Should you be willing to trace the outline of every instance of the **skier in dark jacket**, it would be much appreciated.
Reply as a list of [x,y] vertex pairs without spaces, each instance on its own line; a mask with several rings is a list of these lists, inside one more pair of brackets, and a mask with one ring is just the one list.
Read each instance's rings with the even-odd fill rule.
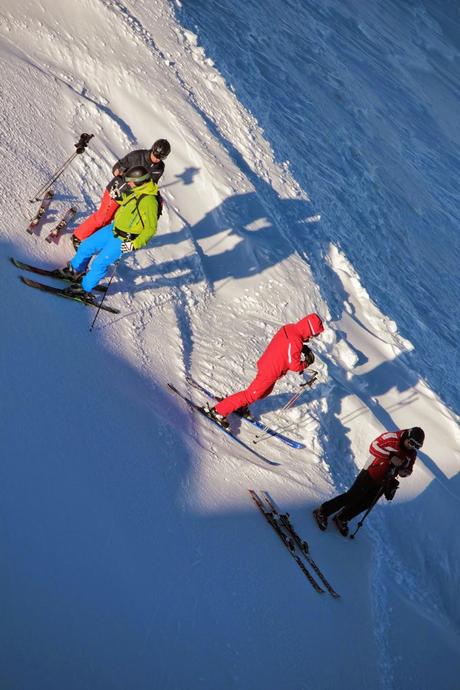
[[112,220],[119,207],[117,200],[120,200],[123,193],[129,192],[124,176],[127,171],[135,167],[142,167],[146,168],[153,183],[157,184],[163,174],[165,167],[164,161],[171,151],[171,147],[167,139],[158,139],[150,149],[135,150],[129,153],[115,163],[112,169],[113,178],[107,186],[102,197],[99,209],[90,216],[73,232],[72,239],[75,249],[77,249],[81,241],[87,238],[101,228],[109,224]]
[[423,430],[419,426],[408,429],[383,433],[371,443],[369,450],[371,456],[365,469],[362,470],[349,490],[324,503],[312,512],[321,530],[326,530],[329,515],[336,513],[333,520],[337,528],[344,537],[348,535],[348,521],[355,517],[360,513],[370,508],[382,494],[388,500],[392,500],[399,485],[396,476],[405,477],[410,476],[417,455],[416,451],[423,446],[425,435]]

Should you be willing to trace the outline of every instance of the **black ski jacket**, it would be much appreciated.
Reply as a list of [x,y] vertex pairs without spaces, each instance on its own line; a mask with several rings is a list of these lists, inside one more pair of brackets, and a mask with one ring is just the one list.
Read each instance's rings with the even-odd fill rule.
[[[114,164],[112,171],[114,175],[115,170],[119,168],[124,172],[135,166],[142,166],[146,168],[150,175],[152,182],[157,184],[163,174],[165,167],[164,162],[160,160],[158,163],[152,163],[150,156],[151,150],[143,149],[141,150],[136,150],[129,153]],[[115,176],[109,183],[106,189],[110,192],[114,186],[116,187],[120,187],[124,184],[124,180],[122,176]]]

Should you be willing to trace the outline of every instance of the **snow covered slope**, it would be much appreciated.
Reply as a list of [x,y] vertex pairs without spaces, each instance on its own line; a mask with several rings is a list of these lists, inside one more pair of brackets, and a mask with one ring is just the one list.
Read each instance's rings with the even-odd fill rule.
[[[458,168],[458,133],[452,112],[459,93],[459,51],[452,34],[457,16],[378,2],[368,3],[358,16],[354,3],[309,3],[201,2],[94,0],[66,3],[4,0],[0,9],[2,203],[0,209],[0,278],[3,298],[0,383],[2,392],[1,639],[0,686],[11,689],[197,688],[455,688],[460,670],[458,584],[459,446],[455,314],[458,310],[458,268],[455,261],[455,172]],[[161,186],[168,206],[150,248],[123,260],[108,300],[123,311],[119,317],[103,314],[90,334],[91,310],[25,288],[7,259],[12,256],[54,268],[72,256],[68,237],[51,246],[43,241],[48,224],[36,238],[25,233],[29,195],[69,154],[82,131],[95,133],[87,153],[78,158],[58,185],[51,220],[75,202],[83,216],[96,207],[114,160],[132,148],[148,146],[158,137],[168,137],[173,148]],[[259,355],[278,326],[314,310],[324,317],[328,329],[315,347],[321,372],[320,383],[283,419],[307,449],[293,450],[272,440],[257,445],[257,457],[194,415],[165,386],[170,380],[183,390],[188,373],[223,394],[249,382]],[[378,507],[354,544],[314,528],[311,507],[349,484],[366,459],[369,442],[380,430],[413,425],[424,426],[428,438],[413,476],[403,483],[394,504]],[[246,490],[267,488],[290,515],[342,599],[316,594],[255,510]],[[299,383],[292,374],[256,409],[271,423]],[[251,445],[252,428],[241,424],[241,438]],[[420,232],[419,243],[406,241],[413,232]],[[391,258],[388,272],[378,267]]]

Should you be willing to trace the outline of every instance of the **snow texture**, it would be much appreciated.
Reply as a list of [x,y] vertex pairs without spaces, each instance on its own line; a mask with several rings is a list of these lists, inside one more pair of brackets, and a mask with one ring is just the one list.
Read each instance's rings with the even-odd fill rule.
[[[459,321],[459,172],[460,10],[453,0],[341,2],[228,0],[81,0],[74,2],[2,0],[0,11],[1,286],[3,295],[0,384],[2,393],[1,464],[0,686],[9,690],[151,690],[269,690],[402,689],[457,688],[460,670],[459,541],[456,537],[460,498],[458,325]],[[26,288],[8,256],[51,268],[64,265],[73,254],[68,234],[50,246],[43,238],[71,204],[79,207],[77,222],[96,208],[115,160],[134,148],[148,147],[161,136],[173,144],[161,185],[167,206],[149,248],[123,259],[106,300],[123,312],[117,317],[102,312],[90,333],[93,310]],[[188,374],[222,395],[249,383],[259,356],[280,325],[315,310],[325,319],[326,332],[313,344],[321,379],[290,411],[279,413],[300,382],[290,373],[254,411],[307,446],[296,451],[272,439],[254,446],[259,456],[244,450],[168,392],[168,380],[185,392]],[[310,515],[317,504],[349,486],[367,459],[369,442],[382,431],[415,425],[424,427],[427,439],[412,476],[403,481],[394,502],[378,505],[353,543],[333,530],[320,533]],[[267,489],[290,516],[341,599],[317,595],[249,500],[248,488]],[[57,183],[51,214],[37,235],[25,233],[32,194],[71,153],[81,131],[96,136]],[[253,427],[233,422],[242,440],[252,445]]]

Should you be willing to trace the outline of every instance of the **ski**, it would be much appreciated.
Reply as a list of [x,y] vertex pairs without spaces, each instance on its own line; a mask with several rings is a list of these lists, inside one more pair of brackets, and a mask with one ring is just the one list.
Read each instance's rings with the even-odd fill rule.
[[39,225],[47,211],[49,207],[54,196],[53,190],[49,190],[45,195],[41,201],[40,206],[35,215],[31,220],[27,228],[27,232],[32,235],[36,229]]
[[80,297],[66,294],[64,289],[54,287],[20,276],[21,281],[28,286],[36,289],[79,302],[86,305],[104,310],[114,314],[119,314],[121,310],[102,304],[100,305],[87,301]]
[[[45,269],[24,263],[12,257],[9,258],[12,264],[19,269],[34,273],[39,275],[46,276],[56,279],[64,280],[71,283],[70,279],[67,279],[58,274],[58,269],[51,270]],[[103,285],[98,285],[93,289],[100,292],[107,292],[107,286]]]
[[310,555],[308,543],[299,536],[292,524],[288,513],[281,513],[275,502],[268,492],[264,491],[262,493],[267,503],[275,518],[292,538],[305,558],[308,563],[326,588],[332,597],[336,598],[340,598],[340,596],[332,587],[316,563]]
[[77,213],[77,209],[74,207],[70,207],[66,212],[62,218],[54,228],[48,235],[45,240],[50,243],[54,240],[57,240]]
[[288,535],[281,529],[280,522],[277,518],[276,512],[266,507],[259,496],[254,490],[250,489],[249,493],[252,499],[264,517],[275,531],[294,559],[301,570],[317,593],[325,593],[325,590],[317,583],[296,552],[295,543],[291,535]]
[[[252,420],[243,416],[239,417],[262,431],[264,429],[266,434],[274,437],[291,447],[297,449],[301,449],[305,448],[305,445],[288,437],[287,437],[271,428],[265,429],[265,425],[261,421],[254,419]],[[217,402],[222,399],[212,393],[199,383],[189,376],[187,376],[186,380],[191,386],[205,394],[209,398]]]
[[177,395],[193,410],[199,413],[208,420],[216,427],[241,446],[246,450],[247,450],[265,463],[274,466],[278,466],[279,463],[270,460],[260,455],[252,448],[230,431],[225,429],[205,413],[202,407],[195,403],[189,398],[183,394],[172,384],[168,383],[167,385],[169,389]]

